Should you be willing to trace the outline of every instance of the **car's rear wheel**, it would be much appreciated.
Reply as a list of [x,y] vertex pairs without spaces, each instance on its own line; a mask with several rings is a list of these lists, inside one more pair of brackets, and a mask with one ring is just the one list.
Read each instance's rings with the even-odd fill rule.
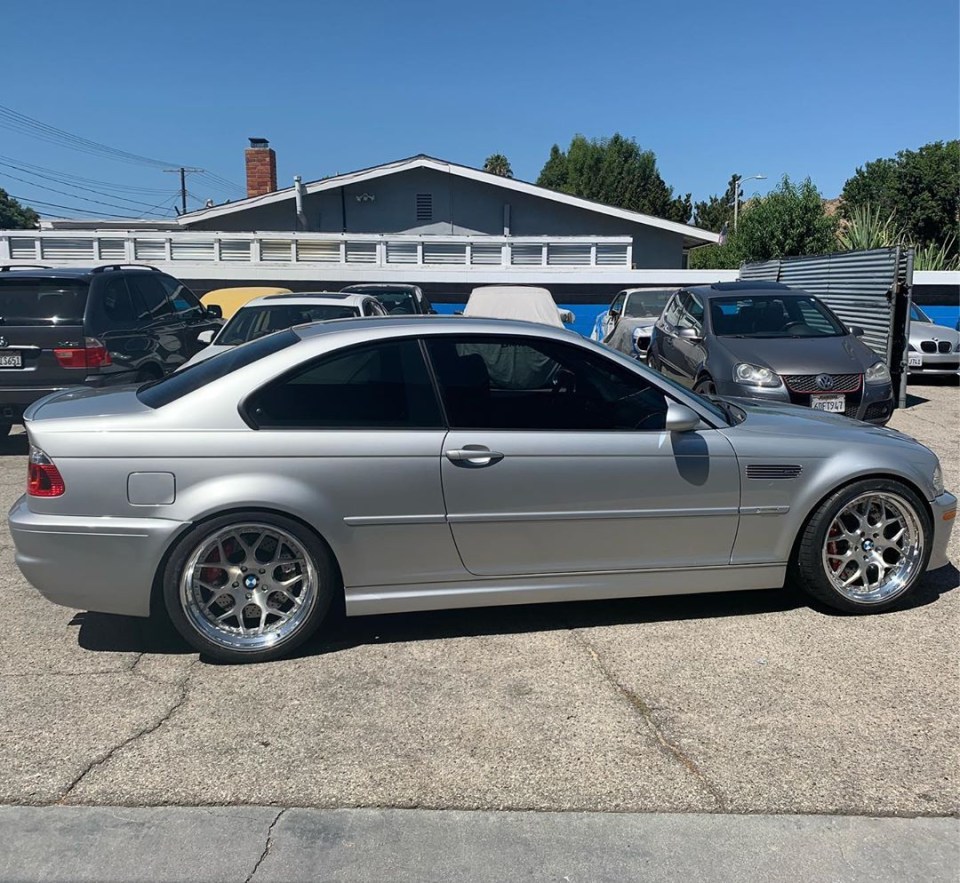
[[889,480],[866,480],[857,482],[838,491],[819,506],[801,535],[791,567],[793,581],[815,598],[836,609],[857,613],[880,612],[901,603],[914,589],[925,569],[930,556],[931,521],[924,503],[912,489],[898,482]]
[[169,560],[163,576],[164,602],[171,620],[183,637],[202,653],[223,662],[260,662],[277,658],[303,643],[321,624],[340,585],[338,569],[327,546],[300,523],[278,515],[255,512],[240,512],[218,518],[199,525],[180,540]]

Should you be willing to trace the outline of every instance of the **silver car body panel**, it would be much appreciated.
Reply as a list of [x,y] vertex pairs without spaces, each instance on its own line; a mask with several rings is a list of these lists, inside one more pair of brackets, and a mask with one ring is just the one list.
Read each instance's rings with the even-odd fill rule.
[[[287,514],[314,528],[329,543],[343,575],[349,614],[492,604],[779,587],[796,535],[816,504],[840,485],[860,476],[889,475],[910,482],[936,511],[949,511],[951,495],[934,500],[935,455],[907,436],[799,407],[740,402],[747,418],[737,426],[722,425],[701,398],[669,385],[666,393],[701,414],[701,427],[691,432],[521,432],[449,430],[252,430],[237,407],[252,390],[313,357],[371,339],[463,333],[539,335],[588,348],[662,385],[663,378],[631,359],[558,328],[497,320],[391,318],[301,325],[301,342],[260,359],[155,410],[145,406],[132,388],[104,390],[81,389],[50,396],[29,408],[26,423],[30,440],[54,459],[68,490],[61,498],[23,497],[10,512],[17,562],[29,580],[57,604],[107,612],[148,615],[154,576],[175,540],[195,522],[232,510],[257,509]],[[484,444],[505,456],[488,468],[460,468],[445,453],[472,444]],[[790,480],[752,478],[748,466],[801,466]],[[941,560],[952,522],[934,518],[934,563]]]

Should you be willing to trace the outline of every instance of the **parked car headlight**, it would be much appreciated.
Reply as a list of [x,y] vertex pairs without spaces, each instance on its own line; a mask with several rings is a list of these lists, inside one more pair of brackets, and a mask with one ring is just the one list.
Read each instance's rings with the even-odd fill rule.
[[877,384],[888,384],[892,381],[890,373],[884,362],[878,361],[866,370],[865,379],[866,383]]
[[934,488],[935,496],[939,496],[943,494],[944,490],[943,474],[941,466],[938,462],[933,471],[932,480]]
[[738,363],[734,369],[734,381],[747,385],[771,388],[782,386],[782,381],[778,374],[768,368],[747,363]]

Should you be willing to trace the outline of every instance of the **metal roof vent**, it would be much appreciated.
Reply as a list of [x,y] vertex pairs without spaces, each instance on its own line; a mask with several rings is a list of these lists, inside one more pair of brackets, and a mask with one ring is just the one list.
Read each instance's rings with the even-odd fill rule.
[[269,143],[268,139],[249,137],[250,149],[269,149]]
[[416,221],[432,221],[433,216],[432,207],[432,193],[418,193],[416,196]]

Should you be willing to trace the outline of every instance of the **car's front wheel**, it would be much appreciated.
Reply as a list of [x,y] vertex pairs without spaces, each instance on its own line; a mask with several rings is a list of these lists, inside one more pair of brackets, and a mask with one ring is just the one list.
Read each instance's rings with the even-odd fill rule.
[[225,662],[260,662],[277,658],[303,643],[321,624],[340,585],[338,570],[328,547],[300,523],[271,513],[241,512],[217,518],[197,526],[180,540],[168,561],[163,576],[164,604],[175,627],[188,642],[207,656]]
[[717,390],[716,385],[712,379],[708,375],[704,375],[696,384],[693,391],[701,395],[708,396],[717,395]]
[[929,560],[932,531],[930,516],[922,500],[910,487],[892,480],[863,480],[841,489],[820,504],[800,536],[791,566],[791,579],[812,596],[833,608],[854,613],[880,612],[901,603],[915,588]]

